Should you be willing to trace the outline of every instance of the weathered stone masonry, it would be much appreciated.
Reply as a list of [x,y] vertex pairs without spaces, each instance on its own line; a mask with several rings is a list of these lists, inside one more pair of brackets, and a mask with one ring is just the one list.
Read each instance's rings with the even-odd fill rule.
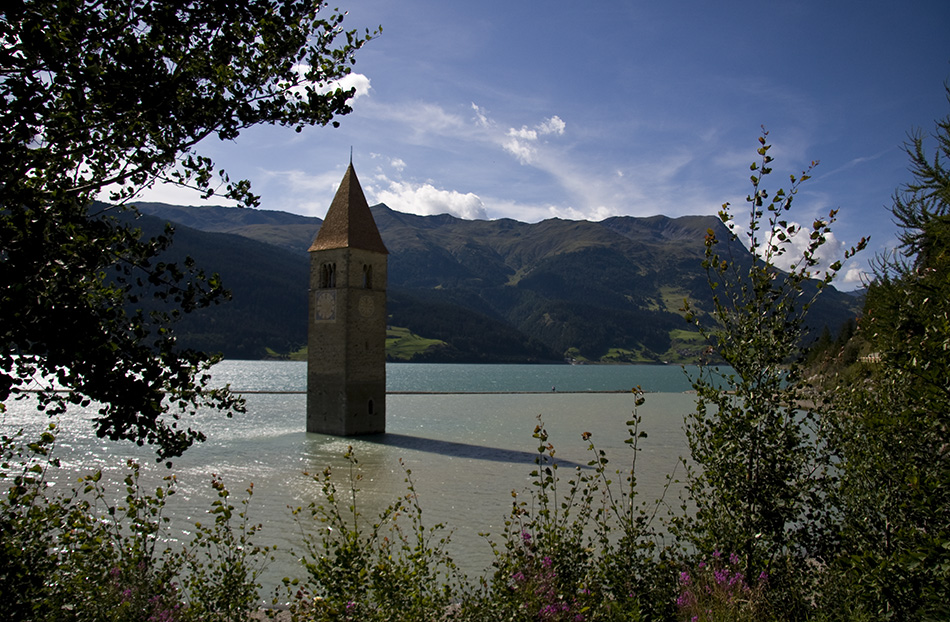
[[345,436],[385,432],[386,402],[386,375],[385,366],[387,253],[351,162],[332,202],[322,226],[309,250],[311,259],[308,350],[307,431]]

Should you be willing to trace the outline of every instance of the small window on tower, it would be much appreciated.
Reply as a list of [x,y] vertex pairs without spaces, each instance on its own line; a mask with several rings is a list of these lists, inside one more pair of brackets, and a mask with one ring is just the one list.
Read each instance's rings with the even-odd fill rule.
[[372,265],[364,264],[363,267],[363,288],[368,289],[372,289]]
[[320,288],[336,288],[336,267],[335,263],[325,263],[321,265],[320,278]]
[[374,413],[374,402],[371,398],[368,402],[368,415],[373,415]]

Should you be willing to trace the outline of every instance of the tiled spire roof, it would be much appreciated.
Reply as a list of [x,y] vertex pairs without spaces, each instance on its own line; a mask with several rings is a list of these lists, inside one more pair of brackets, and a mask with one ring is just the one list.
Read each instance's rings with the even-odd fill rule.
[[319,231],[308,251],[314,251],[343,248],[354,248],[388,254],[372,215],[351,161]]

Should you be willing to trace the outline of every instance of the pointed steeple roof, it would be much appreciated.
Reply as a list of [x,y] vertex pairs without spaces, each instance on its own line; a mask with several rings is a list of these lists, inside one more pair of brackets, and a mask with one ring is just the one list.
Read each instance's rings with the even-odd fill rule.
[[308,251],[314,251],[343,248],[354,248],[388,254],[374,220],[351,161],[318,233]]

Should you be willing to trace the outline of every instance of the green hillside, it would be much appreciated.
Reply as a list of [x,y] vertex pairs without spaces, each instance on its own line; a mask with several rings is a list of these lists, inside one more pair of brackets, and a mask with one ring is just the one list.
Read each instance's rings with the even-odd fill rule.
[[[552,219],[533,224],[511,220],[467,221],[447,215],[423,216],[401,213],[379,204],[371,209],[389,252],[389,323],[419,338],[407,341],[391,340],[390,360],[454,362],[533,362],[562,360],[569,354],[581,360],[615,362],[687,362],[695,360],[703,348],[678,312],[687,297],[700,310],[708,306],[710,294],[701,265],[705,230],[722,226],[715,217],[617,217],[598,222]],[[307,249],[322,222],[318,219],[277,212],[218,207],[189,207],[143,204],[139,209],[158,218],[181,223],[173,249],[220,273],[234,293],[233,302],[181,322],[182,342],[222,352],[229,357],[261,358],[271,352],[290,353],[306,344]],[[836,328],[857,313],[856,299],[831,289],[814,309],[813,329]],[[737,254],[748,257],[743,248],[735,248]]]
[[386,348],[387,358],[396,361],[410,361],[425,356],[426,352],[446,347],[446,343],[440,340],[423,338],[412,333],[407,328],[389,327],[387,331]]
[[[179,261],[189,255],[209,273],[217,272],[232,293],[232,301],[185,315],[175,326],[179,342],[185,346],[206,351],[223,353],[226,358],[259,359],[268,357],[268,348],[281,354],[300,348],[306,341],[306,318],[308,267],[304,255],[238,235],[200,231],[176,224],[174,240],[167,257],[171,261]],[[164,223],[154,217],[142,216],[137,224],[146,236],[161,234]]]

